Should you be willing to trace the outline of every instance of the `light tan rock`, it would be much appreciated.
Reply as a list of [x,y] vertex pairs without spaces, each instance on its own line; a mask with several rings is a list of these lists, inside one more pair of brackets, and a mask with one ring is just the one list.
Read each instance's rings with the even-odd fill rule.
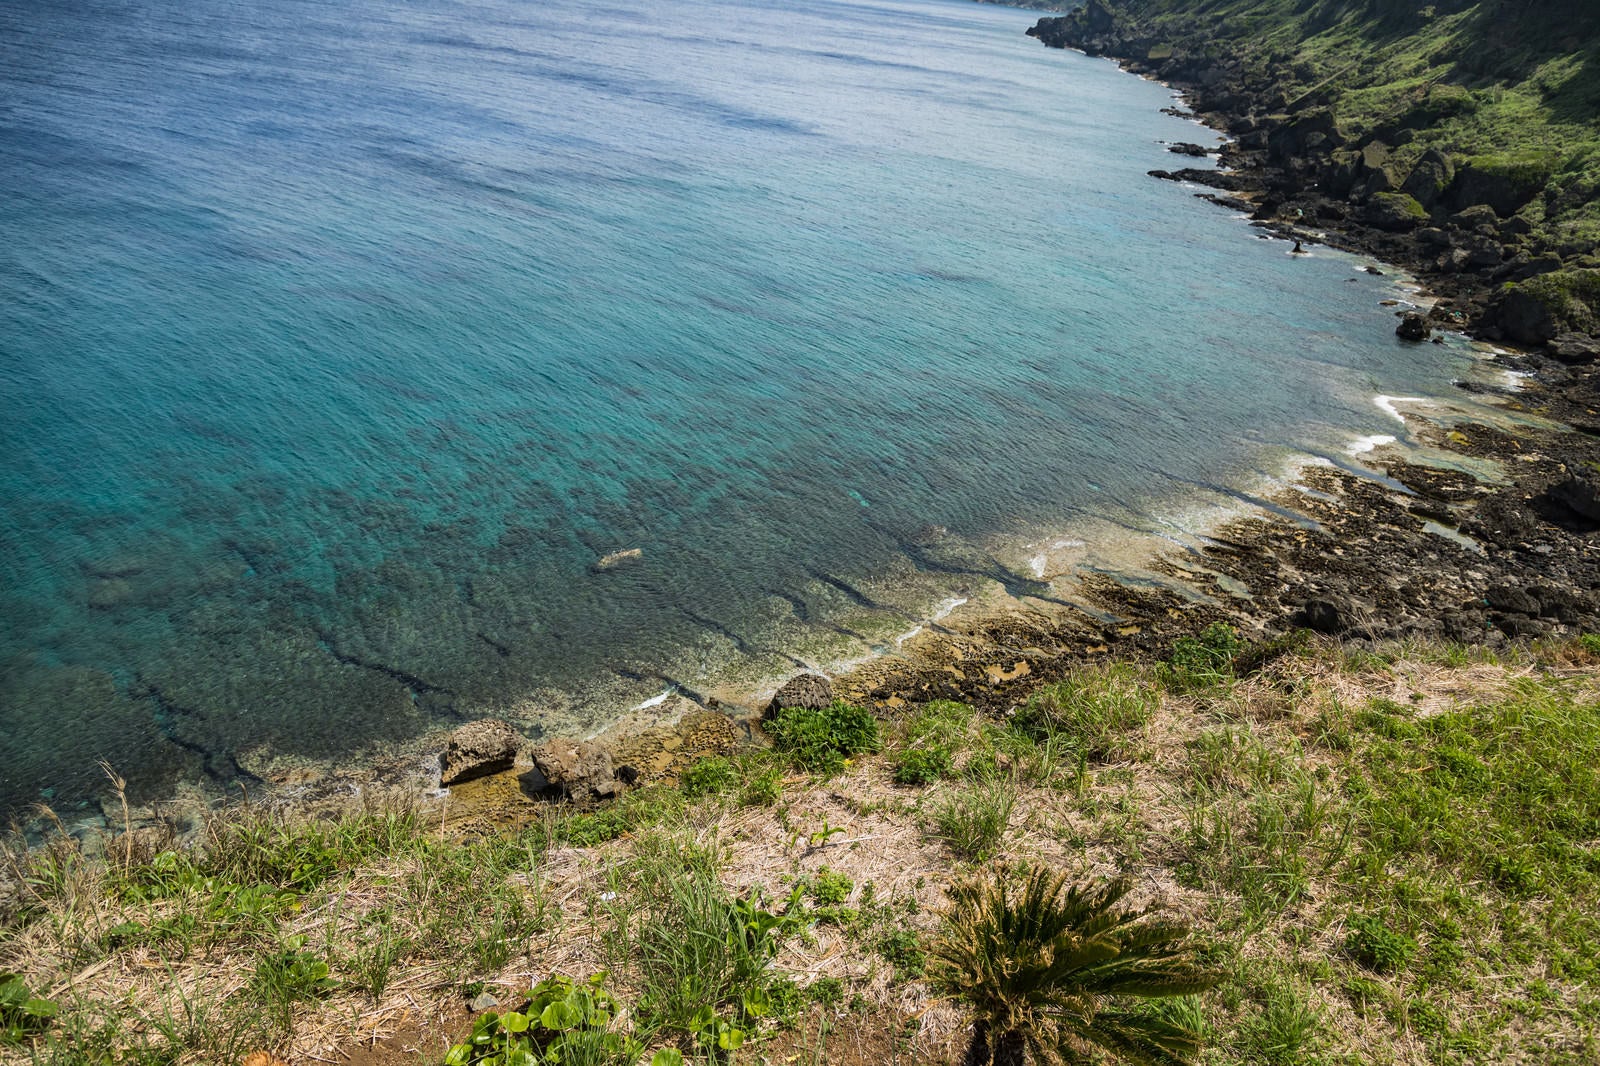
[[441,784],[447,786],[512,769],[521,740],[508,724],[498,719],[483,719],[462,725],[451,734],[441,765]]

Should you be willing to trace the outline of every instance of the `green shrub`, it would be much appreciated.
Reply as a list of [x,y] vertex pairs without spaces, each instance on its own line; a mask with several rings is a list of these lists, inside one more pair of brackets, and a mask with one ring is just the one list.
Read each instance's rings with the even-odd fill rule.
[[739,801],[742,806],[774,806],[782,796],[782,770],[777,767],[769,767],[747,777],[739,792]]
[[736,770],[728,759],[720,757],[701,758],[682,775],[681,788],[685,795],[692,798],[721,793],[730,788],[737,780]]
[[1380,917],[1369,915],[1357,915],[1348,920],[1344,949],[1347,955],[1361,965],[1376,972],[1389,973],[1401,971],[1408,965],[1418,946],[1414,939],[1391,929]]
[[535,986],[519,1009],[501,1013],[488,1011],[476,1019],[467,1040],[450,1048],[443,1059],[445,1066],[508,1066],[544,1062],[573,1066],[632,1066],[643,1052],[642,1044],[613,1025],[622,1005],[603,986],[603,975],[596,975],[580,984],[561,976],[553,976]]
[[1213,622],[1196,637],[1183,637],[1175,641],[1163,673],[1163,682],[1169,690],[1180,692],[1200,691],[1232,681],[1236,677],[1235,660],[1245,648],[1245,644],[1233,627],[1221,622]]
[[890,929],[879,937],[873,945],[877,953],[894,966],[897,980],[907,980],[919,978],[925,973],[927,958],[920,939],[915,930],[903,926]]
[[820,977],[805,989],[806,994],[812,1001],[827,1007],[835,1007],[844,1000],[845,987],[841,979],[834,977]]
[[879,725],[871,711],[839,702],[822,709],[783,708],[768,728],[776,748],[787,755],[798,768],[830,775],[841,771],[847,758],[860,754],[878,751],[881,745]]
[[854,881],[847,875],[824,866],[812,879],[809,888],[809,894],[816,903],[823,905],[840,905],[846,901],[854,887]]
[[914,786],[930,784],[951,773],[953,766],[953,756],[949,749],[942,747],[929,747],[897,751],[894,757],[893,779],[896,784]]

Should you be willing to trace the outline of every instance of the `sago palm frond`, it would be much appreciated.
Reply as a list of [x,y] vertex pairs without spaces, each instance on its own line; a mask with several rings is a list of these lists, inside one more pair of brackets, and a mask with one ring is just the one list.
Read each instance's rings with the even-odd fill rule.
[[[1167,1066],[1191,1061],[1200,1046],[1197,1035],[1183,1027],[1119,1008],[1124,999],[1189,995],[1211,987],[1217,977],[1198,965],[1186,926],[1119,906],[1132,887],[1125,878],[1094,886],[1066,886],[1066,877],[1036,864],[1015,884],[1002,878],[969,880],[952,886],[944,933],[932,948],[932,975],[944,990],[966,1001],[974,1022],[974,1046],[967,1059],[1020,1064],[1023,1050],[1040,1064],[1070,1061],[1093,1044],[1128,1062]],[[980,1034],[992,1058],[983,1060],[976,1046]]]

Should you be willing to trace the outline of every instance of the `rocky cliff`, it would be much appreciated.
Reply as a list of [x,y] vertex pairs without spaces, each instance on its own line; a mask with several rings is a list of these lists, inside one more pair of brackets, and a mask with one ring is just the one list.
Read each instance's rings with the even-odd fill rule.
[[1117,58],[1131,69],[1185,89],[1198,115],[1235,138],[1222,157],[1231,174],[1180,173],[1251,195],[1257,219],[1332,231],[1335,241],[1407,265],[1444,297],[1435,317],[1452,324],[1467,322],[1483,336],[1546,349],[1568,364],[1591,364],[1597,347],[1588,338],[1600,325],[1600,51],[1600,6],[1586,0],[1449,0],[1427,5],[1389,0],[1092,0],[1069,15],[1042,19],[1027,32],[1047,44]]

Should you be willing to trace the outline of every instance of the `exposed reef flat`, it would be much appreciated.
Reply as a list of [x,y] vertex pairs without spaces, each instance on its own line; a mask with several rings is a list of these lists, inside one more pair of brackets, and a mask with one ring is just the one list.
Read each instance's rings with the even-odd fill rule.
[[[1236,627],[1264,653],[1299,628],[1359,640],[1429,639],[1481,646],[1600,630],[1600,516],[1589,504],[1600,477],[1600,439],[1528,413],[1542,399],[1538,390],[1505,395],[1500,411],[1476,403],[1409,405],[1405,417],[1416,445],[1380,444],[1345,466],[1308,458],[1279,489],[1205,532],[1194,550],[1173,548],[1153,554],[1138,581],[1082,571],[1054,582],[1047,596],[1013,596],[996,586],[884,653],[832,677],[833,694],[891,719],[931,699],[955,699],[1002,717],[1042,684],[1060,679],[1086,661],[1164,657],[1175,639],[1219,621]],[[634,783],[674,779],[698,759],[761,742],[760,711],[772,694],[766,688],[700,708],[677,694],[596,738]],[[517,769],[452,791],[439,815],[450,822],[482,829],[534,820],[550,795],[530,781],[526,758]]]

